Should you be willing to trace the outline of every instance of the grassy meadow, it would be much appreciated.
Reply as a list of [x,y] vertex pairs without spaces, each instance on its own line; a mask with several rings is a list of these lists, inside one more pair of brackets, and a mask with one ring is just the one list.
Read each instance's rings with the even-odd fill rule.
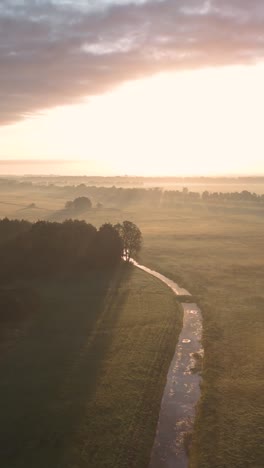
[[[208,204],[200,203],[180,203],[171,209],[130,206],[126,209],[103,209],[85,212],[79,217],[98,226],[107,221],[115,223],[127,219],[136,223],[143,232],[144,242],[139,261],[177,281],[194,295],[203,312],[203,343],[205,352],[201,401],[198,405],[189,468],[262,468],[264,461],[263,428],[264,415],[263,378],[264,327],[263,313],[264,309],[264,209],[259,204],[245,203]],[[91,466],[128,466],[147,467],[149,452],[154,435],[159,403],[167,367],[175,345],[180,322],[174,299],[163,285],[139,272],[134,272],[118,289],[117,299],[122,297],[122,289],[127,296],[119,304],[114,327],[109,334],[101,322],[105,334],[101,343],[104,350],[104,358],[100,358],[99,371],[95,369],[96,379],[92,394],[81,410],[82,416],[76,424],[73,400],[78,390],[78,385],[65,391],[62,379],[62,395],[58,409],[49,394],[50,389],[45,392],[44,428],[51,424],[48,416],[69,408],[69,418],[78,429],[65,437],[68,456],[80,456],[80,462],[69,466],[78,468],[88,454],[91,458]],[[57,198],[47,191],[45,195],[35,189],[35,193],[1,194],[1,201],[28,204],[34,200],[39,208],[26,209],[13,205],[0,205],[0,216],[23,217],[33,220],[61,216],[61,210],[68,199],[66,195]],[[48,331],[43,336],[43,348],[50,334],[49,317],[60,325],[64,320],[66,337],[73,320],[72,309],[76,313],[71,300],[77,295],[73,285],[60,295],[57,286],[54,295],[59,297],[65,307],[50,307],[48,317],[43,311],[39,323],[39,335],[43,334],[41,320],[47,320]],[[64,443],[50,440],[51,452],[65,455]],[[31,353],[37,344],[33,333],[31,342],[21,337],[25,352]],[[5,391],[13,387],[19,390],[19,381],[10,361],[11,381]],[[7,428],[12,414],[16,414],[21,405],[17,402],[18,407],[12,410],[5,407]],[[16,347],[12,358],[14,363],[22,351]],[[32,455],[46,445],[42,443],[29,451]],[[126,400],[131,402],[131,407],[120,400],[130,388]],[[42,297],[49,298],[52,291],[47,287]],[[112,407],[109,401],[109,388],[113,392],[110,399],[118,403]],[[104,442],[102,459],[95,458],[101,453],[102,438]],[[151,364],[155,366],[147,376],[145,371]],[[92,365],[81,361],[81,376],[86,365]],[[63,428],[68,427],[59,418],[55,418]],[[12,465],[13,468],[30,466],[28,462],[24,465]],[[158,381],[156,366],[162,368]],[[53,362],[55,353],[51,350],[49,359]],[[57,363],[62,373],[64,369],[58,359]],[[56,367],[49,371],[56,377]],[[135,466],[130,461],[138,456]],[[64,356],[66,369],[69,357]],[[43,435],[36,436],[36,445]],[[55,434],[61,432],[59,427],[54,429]],[[89,290],[84,289],[89,302]],[[93,444],[88,445],[92,433]],[[132,356],[126,350],[133,348]],[[53,466],[68,467],[62,463]],[[114,450],[106,450],[114,444]],[[99,354],[95,344],[94,353]],[[85,390],[79,387],[80,394]],[[134,374],[134,365],[138,368]],[[46,452],[43,448],[43,460]],[[47,385],[50,377],[45,379]],[[41,380],[39,375],[36,384]],[[54,346],[58,346],[56,338]]]
[[264,266],[263,262],[264,242],[264,216],[259,214],[223,211],[215,212],[204,207],[200,212],[178,212],[175,217],[169,214],[157,216],[152,226],[147,220],[142,222],[145,232],[145,246],[142,252],[142,262],[177,280],[194,294],[202,310],[204,327],[203,340],[205,351],[202,391],[202,397],[198,410],[190,462],[190,468],[259,468],[263,466],[264,456],[263,432],[264,408],[263,386],[264,322],[263,316],[264,308]]
[[101,274],[91,274],[86,277],[37,282],[32,281],[18,284],[34,291],[37,301],[32,311],[20,322],[9,326],[1,340],[0,375],[0,397],[2,404],[0,433],[1,445],[0,452],[1,466],[11,468],[60,468],[143,467],[147,466],[155,434],[160,402],[167,372],[182,323],[182,312],[172,292],[157,280],[133,268],[121,267],[118,271]]

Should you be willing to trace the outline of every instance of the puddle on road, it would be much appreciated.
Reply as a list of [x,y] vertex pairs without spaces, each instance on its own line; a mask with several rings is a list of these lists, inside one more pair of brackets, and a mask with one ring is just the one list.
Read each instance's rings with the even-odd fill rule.
[[[202,319],[200,310],[196,304],[192,303],[182,303],[184,311],[183,326],[171,365],[168,372],[167,381],[163,395],[156,434],[150,461],[149,468],[188,468],[188,457],[185,448],[184,440],[187,434],[192,431],[195,417],[195,407],[200,397],[200,376],[196,369],[196,364],[201,367],[201,362],[197,362],[197,357],[203,358],[203,350],[201,345],[202,329]],[[150,269],[139,264],[133,260],[132,262],[135,266],[159,279],[169,286],[176,294],[186,296],[191,294],[188,291],[180,287],[175,283],[164,276]]]
[[167,377],[167,381],[162,399],[157,430],[151,457],[149,468],[188,468],[188,458],[184,446],[184,440],[185,434],[191,432],[193,427],[195,415],[195,406],[200,396],[200,376],[195,370],[196,361],[193,355],[195,353],[202,355],[201,343],[202,325],[200,310],[196,304],[182,304],[184,311],[183,327],[179,339],[173,359],[171,363]]

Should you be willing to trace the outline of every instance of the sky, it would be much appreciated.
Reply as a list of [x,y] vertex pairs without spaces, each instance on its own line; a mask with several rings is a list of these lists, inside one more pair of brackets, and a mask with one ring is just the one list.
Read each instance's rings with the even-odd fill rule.
[[108,175],[119,174],[148,175],[225,175],[264,174],[264,140],[262,135],[264,118],[264,0],[151,0],[147,1],[107,0],[1,0],[0,7],[0,160],[16,161],[9,165],[0,163],[0,173],[22,171],[24,166],[17,162],[27,160],[24,172],[71,172]]

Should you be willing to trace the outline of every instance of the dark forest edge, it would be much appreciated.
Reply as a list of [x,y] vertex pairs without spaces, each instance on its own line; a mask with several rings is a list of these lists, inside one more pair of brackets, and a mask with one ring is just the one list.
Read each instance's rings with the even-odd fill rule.
[[83,221],[69,219],[61,223],[55,222],[40,221],[33,223],[23,220],[11,220],[5,218],[0,221],[0,255],[1,259],[0,272],[0,279],[2,283],[23,278],[42,277],[68,273],[73,274],[88,271],[115,267],[122,261],[124,249],[128,249],[135,255],[141,247],[141,233],[139,229],[134,223],[127,221],[115,226],[109,223],[105,223],[98,229],[94,226]]

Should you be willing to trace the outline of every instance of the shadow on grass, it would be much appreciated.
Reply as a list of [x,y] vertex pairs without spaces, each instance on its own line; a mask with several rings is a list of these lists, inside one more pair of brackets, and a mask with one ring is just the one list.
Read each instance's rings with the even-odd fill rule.
[[114,334],[122,307],[126,300],[128,290],[124,286],[130,275],[131,269],[123,265],[114,271],[97,272],[78,279],[66,279],[54,282],[34,283],[40,297],[40,307],[25,333],[17,339],[0,360],[0,398],[2,403],[0,433],[0,458],[3,466],[15,468],[56,468],[68,466],[67,458],[76,434],[83,425],[86,408],[93,400]]

